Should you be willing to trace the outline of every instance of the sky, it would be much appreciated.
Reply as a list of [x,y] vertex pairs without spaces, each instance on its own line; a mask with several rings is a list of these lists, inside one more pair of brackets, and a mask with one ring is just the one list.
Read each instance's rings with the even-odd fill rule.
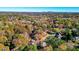
[[1,11],[4,12],[79,12],[79,7],[0,7],[0,13]]

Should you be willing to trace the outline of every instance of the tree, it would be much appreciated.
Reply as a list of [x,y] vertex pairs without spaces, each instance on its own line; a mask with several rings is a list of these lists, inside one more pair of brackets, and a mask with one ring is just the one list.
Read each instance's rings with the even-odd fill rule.
[[54,50],[55,50],[56,47],[57,49],[59,45],[63,43],[64,43],[64,41],[55,37],[51,36],[47,37],[47,38],[45,42],[49,45],[51,45]]

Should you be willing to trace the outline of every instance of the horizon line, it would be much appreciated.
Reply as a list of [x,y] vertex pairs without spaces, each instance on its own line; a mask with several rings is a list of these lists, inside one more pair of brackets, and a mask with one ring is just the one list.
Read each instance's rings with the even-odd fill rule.
[[79,7],[0,7],[0,12],[79,12]]

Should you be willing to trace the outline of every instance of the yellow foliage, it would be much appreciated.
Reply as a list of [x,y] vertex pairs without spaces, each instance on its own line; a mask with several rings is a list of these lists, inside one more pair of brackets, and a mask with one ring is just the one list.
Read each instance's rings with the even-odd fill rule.
[[6,36],[0,35],[0,43],[3,43],[7,41],[8,40]]
[[36,33],[36,38],[40,40],[40,41],[44,41],[48,35],[46,34],[48,33],[42,32],[37,34]]
[[61,30],[58,28],[54,28],[54,29],[56,32],[60,32]]
[[44,47],[44,51],[52,51],[53,49],[51,45]]
[[17,38],[18,36],[18,39],[14,39],[13,42],[14,45],[15,43],[15,46],[19,46],[26,45],[29,43],[30,39],[31,38],[26,39],[28,38],[25,38],[23,34],[18,34]]
[[4,44],[0,44],[0,51],[9,51],[9,47],[7,46],[2,45]]
[[0,49],[5,47],[4,46],[3,44],[0,44]]
[[66,50],[67,49],[67,45],[64,43],[65,44],[62,44],[58,47],[62,50]]

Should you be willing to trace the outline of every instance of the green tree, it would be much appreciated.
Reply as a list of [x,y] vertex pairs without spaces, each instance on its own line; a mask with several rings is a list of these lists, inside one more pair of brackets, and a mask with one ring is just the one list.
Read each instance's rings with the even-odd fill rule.
[[64,43],[64,41],[55,37],[51,36],[49,36],[48,38],[47,36],[46,42],[49,46],[50,44],[55,51],[55,48],[58,48],[59,45],[63,43]]

